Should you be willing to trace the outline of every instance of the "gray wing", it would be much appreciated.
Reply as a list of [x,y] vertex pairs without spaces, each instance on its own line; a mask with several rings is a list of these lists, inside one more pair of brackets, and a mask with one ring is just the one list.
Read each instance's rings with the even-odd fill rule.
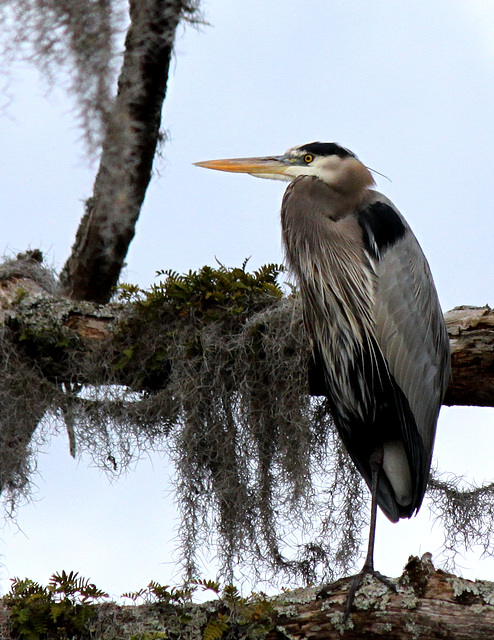
[[390,371],[407,398],[430,459],[433,447],[438,414],[450,377],[450,347],[443,316],[428,263],[413,233],[403,217],[389,200],[376,192],[371,207],[377,202],[391,208],[403,225],[404,231],[393,243],[385,246],[375,262],[377,281],[375,316],[377,331],[377,340],[388,363]]

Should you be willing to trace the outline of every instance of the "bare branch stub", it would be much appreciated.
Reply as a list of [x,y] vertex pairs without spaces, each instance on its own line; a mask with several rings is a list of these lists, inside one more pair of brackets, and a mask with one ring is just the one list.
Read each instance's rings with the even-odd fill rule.
[[455,308],[445,314],[450,343],[452,362],[452,379],[444,403],[448,405],[469,405],[494,407],[494,311],[487,306],[481,307],[475,307],[464,305]]
[[73,299],[107,303],[120,274],[129,245],[135,233],[135,226],[151,175],[153,161],[160,132],[162,106],[165,96],[170,62],[176,29],[182,16],[194,10],[186,0],[147,0],[130,3],[131,22],[126,39],[124,59],[119,79],[117,96],[108,121],[99,170],[95,181],[93,197],[87,202],[86,215],[82,218],[73,249],[61,275],[61,281],[64,293]]

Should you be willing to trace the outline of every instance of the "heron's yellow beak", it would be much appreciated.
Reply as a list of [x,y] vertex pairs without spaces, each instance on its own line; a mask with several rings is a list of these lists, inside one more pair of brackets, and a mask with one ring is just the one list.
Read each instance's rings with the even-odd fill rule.
[[247,173],[257,177],[291,180],[292,176],[287,175],[287,171],[291,164],[285,156],[260,157],[213,160],[194,163],[196,166],[223,171],[232,172]]

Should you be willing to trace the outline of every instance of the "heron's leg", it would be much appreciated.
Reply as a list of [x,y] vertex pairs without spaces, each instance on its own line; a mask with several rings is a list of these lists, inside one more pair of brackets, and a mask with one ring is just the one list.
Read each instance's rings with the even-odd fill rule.
[[370,528],[367,554],[363,569],[374,570],[374,554],[375,538],[377,515],[377,493],[380,474],[382,469],[384,453],[381,446],[372,453],[370,458],[371,476],[371,509]]
[[396,592],[396,587],[389,579],[374,569],[374,553],[377,513],[377,493],[380,474],[382,469],[384,453],[381,446],[372,453],[370,458],[371,474],[371,511],[370,528],[367,553],[363,568],[360,573],[353,577],[348,594],[345,609],[345,620],[348,618],[356,593],[362,582],[366,574],[371,574],[392,590]]
[[[393,591],[396,592],[396,587],[389,579],[374,569],[374,554],[375,536],[377,513],[377,492],[380,474],[382,469],[384,453],[381,446],[373,452],[370,458],[371,474],[371,510],[370,529],[367,554],[362,570],[354,577],[350,586],[345,607],[344,622],[348,619],[358,588],[360,587],[366,574],[371,574]],[[323,598],[327,597],[331,590],[329,585],[319,592],[318,597]]]

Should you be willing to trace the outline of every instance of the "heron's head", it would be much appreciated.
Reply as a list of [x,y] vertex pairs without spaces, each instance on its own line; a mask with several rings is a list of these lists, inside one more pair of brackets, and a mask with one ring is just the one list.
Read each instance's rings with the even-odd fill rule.
[[358,191],[374,185],[374,180],[370,171],[351,151],[335,143],[314,142],[297,147],[290,148],[283,156],[273,156],[216,160],[194,163],[199,166],[223,171],[247,173],[262,178],[291,181],[300,176],[315,176],[336,190],[344,192]]

